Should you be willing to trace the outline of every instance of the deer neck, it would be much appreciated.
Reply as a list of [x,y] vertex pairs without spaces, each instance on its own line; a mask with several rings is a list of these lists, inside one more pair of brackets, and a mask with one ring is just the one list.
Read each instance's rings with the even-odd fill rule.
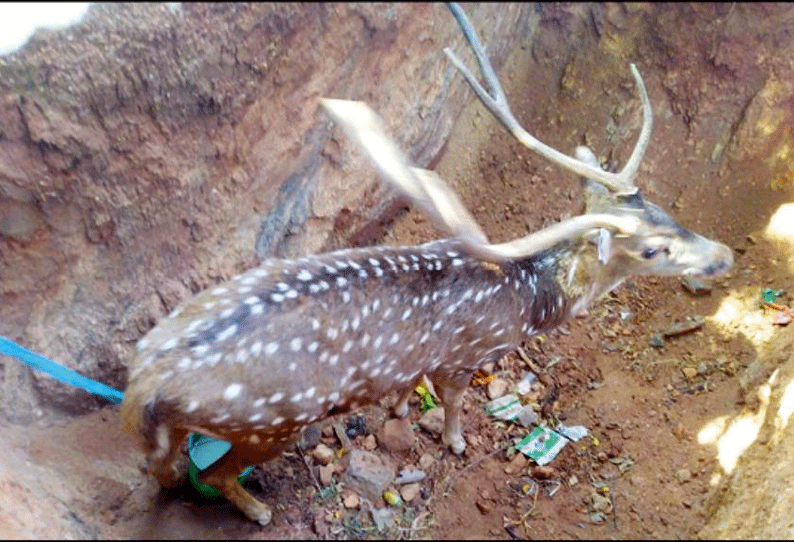
[[585,310],[591,302],[599,298],[619,285],[625,278],[622,273],[617,273],[615,267],[620,263],[611,261],[605,265],[599,261],[595,250],[589,242],[583,239],[573,242],[562,243],[537,256],[536,265],[545,269],[547,274],[553,278],[566,299],[565,308],[565,318],[575,316]]

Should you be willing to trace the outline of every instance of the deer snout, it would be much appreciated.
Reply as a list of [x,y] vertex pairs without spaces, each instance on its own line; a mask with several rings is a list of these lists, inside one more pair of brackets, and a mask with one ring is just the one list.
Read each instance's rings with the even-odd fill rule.
[[723,274],[729,270],[733,264],[734,259],[732,250],[727,246],[721,243],[715,243],[715,247],[712,253],[711,263],[702,271],[705,276],[718,276]]

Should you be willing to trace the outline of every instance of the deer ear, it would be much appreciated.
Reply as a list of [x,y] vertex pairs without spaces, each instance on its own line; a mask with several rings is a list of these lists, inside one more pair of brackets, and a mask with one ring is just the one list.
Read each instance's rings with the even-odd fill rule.
[[598,260],[603,264],[607,263],[611,255],[611,247],[612,235],[610,231],[604,228],[599,228],[597,240],[596,245],[597,243]]

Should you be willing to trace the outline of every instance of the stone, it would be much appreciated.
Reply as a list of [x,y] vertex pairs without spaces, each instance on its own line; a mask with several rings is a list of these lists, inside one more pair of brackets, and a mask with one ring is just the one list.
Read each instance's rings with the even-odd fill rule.
[[400,490],[400,494],[404,502],[408,503],[414,500],[419,493],[420,489],[420,483],[411,483],[403,486]]
[[426,452],[421,455],[419,459],[419,464],[420,468],[426,471],[430,469],[434,464],[436,460],[431,454]]
[[506,393],[509,386],[508,382],[504,379],[500,378],[496,378],[488,383],[487,390],[487,396],[492,400],[502,396]]
[[335,456],[335,452],[330,448],[323,443],[319,443],[312,452],[312,456],[316,461],[322,465],[327,465],[332,462]]
[[425,412],[419,420],[418,425],[423,429],[436,436],[440,435],[442,433],[444,424],[444,411],[443,407],[436,407]]
[[517,474],[523,470],[527,462],[527,457],[520,453],[517,453],[511,460],[509,464],[504,468],[505,473],[511,475]]
[[333,474],[335,470],[335,466],[332,464],[328,464],[326,465],[320,465],[319,470],[319,476],[321,485],[326,486],[331,483]]
[[383,459],[374,453],[361,450],[353,449],[345,458],[346,470],[342,477],[345,485],[373,502],[380,500],[383,493],[395,479],[395,469]]
[[345,508],[350,509],[358,508],[360,504],[360,499],[357,493],[353,491],[349,490],[344,490],[342,497],[342,503]]
[[375,435],[370,434],[362,439],[361,443],[363,448],[367,451],[374,451],[377,446],[377,441]]
[[383,447],[390,451],[404,451],[409,450],[413,446],[414,440],[413,428],[409,419],[405,418],[403,419],[390,419],[385,422],[381,432],[379,440]]

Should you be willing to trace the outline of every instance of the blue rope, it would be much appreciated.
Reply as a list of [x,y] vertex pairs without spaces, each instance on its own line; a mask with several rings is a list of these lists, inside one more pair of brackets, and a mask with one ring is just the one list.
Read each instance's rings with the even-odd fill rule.
[[100,396],[116,404],[122,403],[123,393],[102,383],[90,379],[70,369],[56,363],[42,356],[27,350],[12,341],[0,336],[0,353],[15,357],[36,370],[41,371],[66,384],[81,388],[89,392]]
[[[124,396],[123,392],[88,378],[72,370],[54,362],[38,354],[28,351],[14,342],[0,336],[0,354],[13,356],[25,363],[35,370],[41,371],[66,384],[81,388],[93,394],[98,395],[116,404],[120,404]],[[204,449],[193,451],[194,439],[190,439],[188,449],[192,461],[194,460],[201,465],[200,470],[212,464],[225,454],[231,446],[228,442],[208,437],[201,437],[195,444],[203,444]],[[191,472],[191,479],[196,487],[198,483],[195,474]],[[247,476],[253,467],[249,467],[241,476]],[[208,491],[205,487],[204,492]]]

